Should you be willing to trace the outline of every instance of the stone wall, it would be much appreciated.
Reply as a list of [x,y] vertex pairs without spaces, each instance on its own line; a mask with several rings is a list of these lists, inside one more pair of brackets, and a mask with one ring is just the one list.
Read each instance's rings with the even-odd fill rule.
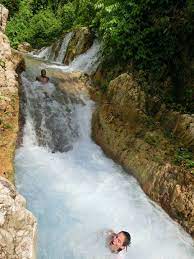
[[98,106],[93,115],[92,124],[92,136],[96,143],[100,145],[106,154],[122,165],[126,170],[134,175],[147,195],[162,206],[170,216],[178,222],[194,237],[194,176],[189,170],[173,165],[173,159],[174,153],[177,147],[175,143],[166,137],[161,126],[145,113],[145,96],[132,76],[133,75],[123,74],[110,83],[106,97]]
[[35,218],[29,211],[25,209],[25,199],[17,193],[14,186],[10,182],[10,181],[14,182],[14,169],[13,162],[19,126],[19,103],[17,75],[15,71],[18,61],[14,63],[9,41],[4,32],[8,14],[8,10],[1,5],[0,6],[0,17],[4,18],[0,26],[0,259],[35,259],[36,255],[35,251],[37,223]]

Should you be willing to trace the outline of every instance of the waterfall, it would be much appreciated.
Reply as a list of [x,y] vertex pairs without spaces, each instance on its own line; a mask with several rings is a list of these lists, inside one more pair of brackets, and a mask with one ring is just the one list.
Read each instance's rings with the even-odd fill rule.
[[93,44],[89,50],[87,52],[80,55],[73,60],[70,64],[69,70],[72,71],[79,71],[91,74],[96,71],[97,68],[100,62],[100,44],[96,39]]
[[[74,34],[73,32],[70,32],[65,35],[63,41],[59,40],[54,44],[51,46],[46,48],[42,48],[41,50],[34,52],[31,53],[33,56],[50,62],[45,65],[45,68],[55,68],[63,70],[65,72],[82,71],[80,72],[86,73],[90,75],[94,72],[95,72],[97,68],[100,63],[101,57],[101,46],[98,40],[94,40],[93,44],[90,49],[88,49],[85,53],[81,54],[74,59],[69,65],[69,66],[62,65],[68,45],[70,41]],[[61,64],[61,66],[58,65]]]
[[73,36],[73,32],[69,32],[64,39],[61,45],[61,47],[57,57],[56,60],[53,60],[59,63],[63,63],[63,62],[65,55],[69,42]]
[[32,55],[33,55],[35,56],[43,59],[48,60],[51,54],[52,48],[52,46],[48,47],[44,47],[41,49],[37,51],[32,51]]
[[89,75],[96,71],[97,68],[100,63],[101,55],[101,46],[100,44],[96,39],[93,44],[89,50],[82,54],[76,57],[69,65],[70,66],[58,66],[58,64],[49,64],[49,63],[45,65],[46,68],[50,68],[54,69],[55,68],[60,69],[65,72],[69,72],[78,71],[85,73],[86,73]]
[[58,40],[55,44],[53,44],[50,46],[45,48],[45,47],[40,50],[35,52],[33,50],[32,55],[33,55],[39,58],[40,58],[54,62],[61,63],[63,63],[63,60],[68,46],[69,42],[73,36],[75,34],[72,32],[68,32],[62,40]]
[[[41,145],[48,147],[52,152],[58,151],[63,152],[68,150],[72,148],[72,144],[74,140],[78,137],[77,127],[76,123],[73,119],[74,114],[75,110],[73,103],[74,99],[71,98],[57,90],[55,86],[51,83],[47,84],[47,86],[43,85],[37,81],[32,83],[26,78],[24,73],[22,76],[22,83],[24,88],[26,104],[24,109],[26,109],[27,119],[32,121],[34,130],[35,130],[37,142]],[[76,99],[76,103],[78,103],[80,99]]]
[[125,253],[125,259],[190,259],[194,258],[194,248],[193,241],[183,229],[173,221],[169,217],[158,205],[148,199],[134,178],[124,172],[122,168],[106,157],[100,148],[91,139],[91,119],[94,103],[78,93],[76,99],[72,98],[67,91],[65,95],[59,92],[55,81],[43,85],[34,81],[36,73],[43,67],[48,67],[48,76],[54,70],[66,71],[81,68],[93,63],[92,59],[84,64],[87,54],[94,57],[98,53],[96,45],[91,52],[81,56],[68,67],[45,63],[31,57],[27,57],[26,64],[27,68],[22,77],[22,82],[25,94],[25,103],[24,107],[26,120],[24,130],[23,145],[17,150],[15,159],[16,175],[16,184],[19,191],[27,198],[28,207],[38,219],[38,259],[116,259],[119,255],[112,254],[105,245],[104,229],[112,229],[116,232],[126,230],[130,232],[132,239],[131,245]]

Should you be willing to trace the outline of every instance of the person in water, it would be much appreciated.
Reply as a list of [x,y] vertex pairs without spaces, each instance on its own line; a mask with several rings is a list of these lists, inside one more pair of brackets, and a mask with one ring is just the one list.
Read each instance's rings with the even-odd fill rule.
[[49,81],[49,77],[46,76],[46,70],[44,69],[41,70],[41,75],[36,77],[36,80],[44,84],[48,83]]
[[129,233],[125,231],[121,231],[118,233],[117,234],[110,230],[107,234],[107,240],[106,240],[108,248],[109,248],[112,253],[116,253],[116,254],[120,252],[125,249],[127,249],[127,246],[129,246],[131,242],[131,237]]

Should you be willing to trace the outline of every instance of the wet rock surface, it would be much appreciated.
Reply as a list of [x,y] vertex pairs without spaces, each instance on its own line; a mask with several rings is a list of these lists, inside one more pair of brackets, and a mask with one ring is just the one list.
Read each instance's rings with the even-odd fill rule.
[[92,46],[93,42],[93,36],[92,34],[87,27],[83,27],[74,31],[74,34],[70,41],[67,49],[66,54],[64,58],[64,63],[65,65],[69,65],[74,59],[76,57],[81,54],[85,52]]
[[93,115],[92,124],[92,134],[93,138],[111,158],[120,163],[126,170],[134,175],[147,195],[162,206],[172,218],[178,222],[194,237],[194,177],[189,170],[173,165],[172,160],[176,147],[165,135],[159,124],[154,122],[145,112],[145,97],[131,75],[123,74],[110,83],[106,97],[101,101]]
[[[55,69],[49,68],[47,74],[51,81],[45,85],[37,81],[33,81],[33,77],[31,71],[27,71],[22,74],[23,93],[22,96],[23,101],[22,103],[23,117],[30,116],[36,133],[36,139],[39,145],[48,147],[53,152],[66,152],[73,148],[73,143],[79,138],[76,114],[76,105],[84,105],[83,97],[88,96],[88,91],[84,81],[84,77],[80,72],[69,73],[65,73]],[[37,66],[35,62],[31,63],[31,59],[30,57],[25,60],[33,66]]]

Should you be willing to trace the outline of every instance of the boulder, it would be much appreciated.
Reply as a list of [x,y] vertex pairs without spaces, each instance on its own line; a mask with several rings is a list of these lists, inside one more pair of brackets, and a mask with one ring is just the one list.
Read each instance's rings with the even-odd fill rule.
[[169,131],[178,138],[182,143],[182,145],[190,150],[194,153],[194,113],[193,115],[187,114],[183,114],[179,112],[174,111],[170,111],[164,108],[165,109],[160,109],[160,111],[156,114],[155,118],[161,123],[162,127]]
[[17,192],[14,186],[8,181],[4,178],[0,176],[0,259],[36,259],[35,251],[37,224],[36,220],[32,214],[25,209],[26,203],[24,198],[19,194]]
[[74,34],[69,43],[64,59],[64,64],[68,65],[79,55],[84,53],[92,46],[93,42],[93,36],[89,29],[87,27],[83,27],[74,31]]
[[24,53],[32,51],[33,49],[31,45],[29,45],[31,44],[27,42],[23,42],[19,44],[17,49],[19,50],[17,51],[26,52]]
[[119,107],[123,110],[123,109],[127,110],[131,109],[140,111],[145,112],[145,95],[143,91],[142,92],[139,86],[136,82],[131,74],[124,73],[119,76],[115,79],[110,82],[108,89],[107,96],[107,100],[113,105]]

